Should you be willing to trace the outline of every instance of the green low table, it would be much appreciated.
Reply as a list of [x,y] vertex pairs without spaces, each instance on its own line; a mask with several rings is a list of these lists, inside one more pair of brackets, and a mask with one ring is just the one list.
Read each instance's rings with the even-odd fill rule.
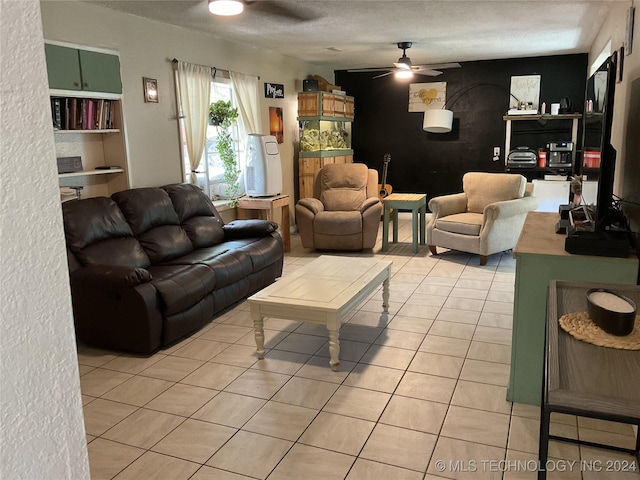
[[425,246],[426,212],[426,194],[408,194],[394,193],[382,199],[384,207],[383,224],[382,252],[388,251],[388,243],[389,221],[391,216],[393,216],[393,243],[398,243],[398,210],[406,210],[412,212],[412,232],[413,236],[412,249],[413,254],[418,252],[418,225],[420,233],[420,244]]

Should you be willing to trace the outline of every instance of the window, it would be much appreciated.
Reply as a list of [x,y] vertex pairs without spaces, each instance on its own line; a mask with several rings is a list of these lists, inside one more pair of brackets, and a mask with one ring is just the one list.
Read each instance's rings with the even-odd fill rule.
[[[224,196],[225,187],[222,183],[223,179],[223,167],[217,152],[216,143],[218,135],[217,127],[210,125],[207,128],[207,137],[204,152],[197,172],[198,184],[209,197],[213,199]],[[220,100],[229,101],[235,106],[232,85],[230,79],[216,78],[211,83],[211,94],[210,103]],[[189,182],[191,168],[189,162],[188,154],[186,146],[186,136],[184,132],[184,123],[181,119],[180,124],[181,141],[182,143],[184,163],[185,182]],[[239,139],[238,128],[236,124],[232,127],[232,135],[236,157],[238,159],[242,158],[241,154],[245,151],[242,143]]]

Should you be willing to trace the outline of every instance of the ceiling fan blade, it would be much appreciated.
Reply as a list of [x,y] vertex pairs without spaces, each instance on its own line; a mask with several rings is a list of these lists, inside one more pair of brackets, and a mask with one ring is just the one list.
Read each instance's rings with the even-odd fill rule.
[[422,69],[414,71],[415,74],[420,75],[429,76],[433,77],[441,75],[443,72],[438,70],[428,69]]
[[433,69],[442,69],[457,68],[461,68],[461,64],[456,62],[452,63],[430,64],[415,65],[414,67]]
[[395,73],[393,71],[389,71],[389,72],[372,77],[372,79],[376,79],[384,77],[393,74],[391,73]]
[[394,62],[394,66],[399,69],[406,70],[411,70],[412,66],[410,63],[397,62],[399,63]]
[[387,71],[392,69],[392,67],[374,67],[370,68],[363,68],[347,69],[346,71],[350,73],[368,72],[383,71]]
[[268,0],[244,0],[248,10],[253,10],[270,15],[282,17],[303,22],[316,19],[317,17],[311,14],[308,9],[306,10],[302,8],[298,9],[293,9],[283,5],[276,1]]

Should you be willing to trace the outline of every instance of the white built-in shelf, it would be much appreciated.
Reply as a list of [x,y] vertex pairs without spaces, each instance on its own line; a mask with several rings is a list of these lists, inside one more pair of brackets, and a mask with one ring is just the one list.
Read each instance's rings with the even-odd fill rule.
[[101,175],[118,173],[122,173],[125,171],[120,168],[115,169],[101,170],[92,170],[76,172],[59,174],[58,177],[61,178],[77,177],[97,175]]
[[54,130],[54,134],[94,134],[115,133],[119,133],[121,129],[101,129],[83,130],[77,129],[75,130]]

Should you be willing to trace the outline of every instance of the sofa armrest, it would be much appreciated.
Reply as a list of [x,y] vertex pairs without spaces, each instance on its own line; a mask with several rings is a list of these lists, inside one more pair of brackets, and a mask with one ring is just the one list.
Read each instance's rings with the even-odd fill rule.
[[224,240],[230,240],[257,237],[263,237],[271,234],[278,230],[278,224],[271,221],[256,219],[251,219],[247,220],[235,220],[227,224],[223,225],[224,236]]
[[486,220],[494,220],[511,217],[527,213],[536,209],[539,203],[537,198],[529,196],[517,199],[497,202],[486,206],[483,213]]
[[466,212],[467,204],[467,195],[464,193],[441,196],[432,198],[429,202],[429,209],[432,214],[432,220],[454,214],[462,213]]
[[310,197],[300,199],[297,203],[297,206],[302,207],[307,209],[314,215],[324,210],[324,206],[322,202],[318,199]]
[[369,197],[364,201],[360,207],[360,212],[363,213],[372,208],[378,207],[378,206],[382,207],[382,203],[380,201],[377,197]]
[[143,268],[136,268],[117,266],[95,265],[80,268],[70,273],[70,279],[72,284],[81,284],[87,287],[110,288],[126,288],[150,282],[152,280],[152,276],[150,272]]

